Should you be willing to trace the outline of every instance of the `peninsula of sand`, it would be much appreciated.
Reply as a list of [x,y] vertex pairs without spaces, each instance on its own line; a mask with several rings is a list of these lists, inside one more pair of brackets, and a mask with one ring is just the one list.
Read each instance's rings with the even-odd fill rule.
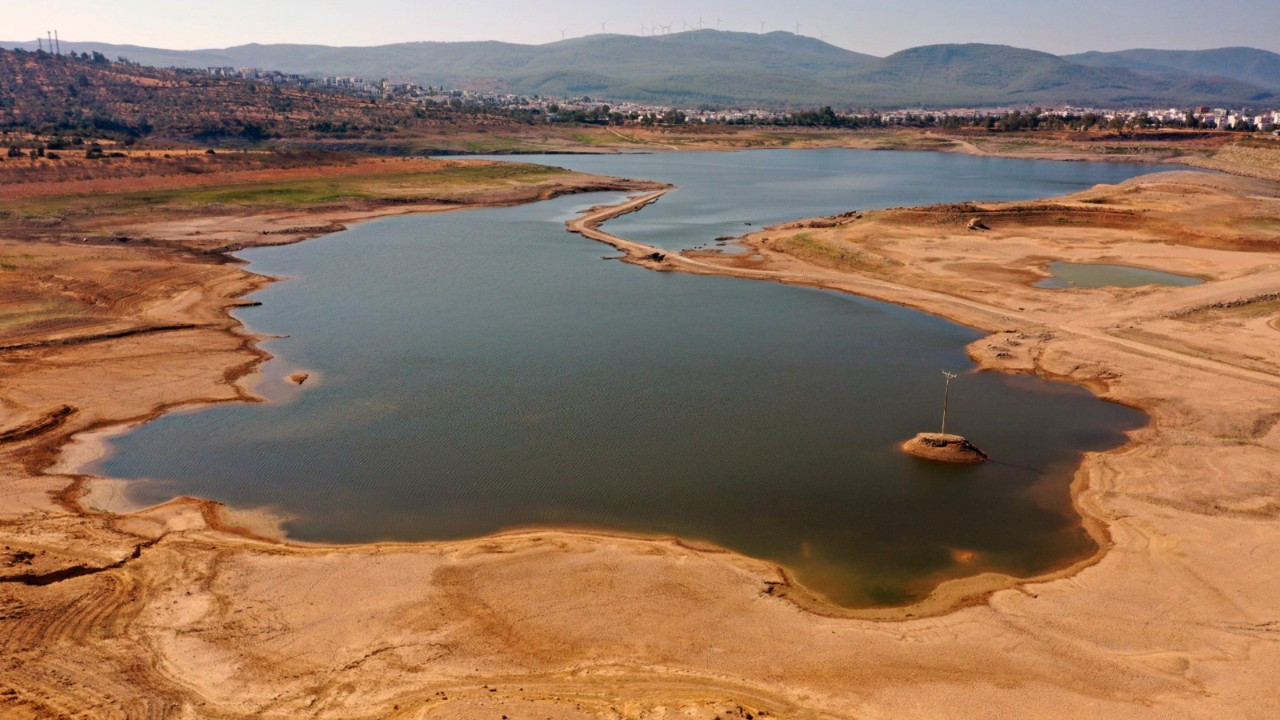
[[[411,201],[346,203],[329,208],[79,220],[5,228],[3,299],[9,309],[0,361],[0,709],[6,717],[553,717],[558,718],[1271,717],[1280,712],[1274,689],[1280,660],[1280,184],[1265,180],[1196,172],[1163,173],[1039,202],[891,209],[787,223],[741,238],[745,253],[666,252],[600,230],[606,219],[662,200],[656,184],[562,174],[472,174],[459,191],[459,165],[415,166],[416,173],[446,172],[453,194],[414,193]],[[989,332],[968,349],[982,368],[1066,380],[1148,412],[1152,421],[1118,450],[1085,456],[1073,486],[1078,509],[1101,550],[1073,567],[1034,580],[985,575],[945,584],[918,606],[862,611],[836,609],[791,583],[781,568],[731,553],[669,540],[538,529],[455,542],[342,546],[302,545],[274,536],[272,522],[194,498],[122,511],[113,483],[77,474],[96,449],[93,438],[178,407],[254,399],[252,379],[264,356],[227,311],[268,280],[243,271],[225,249],[300,239],[376,214],[525,201],[594,188],[642,193],[569,222],[569,229],[618,248],[630,262],[659,271],[722,275],[830,288],[922,309]],[[1205,278],[1198,286],[1049,290],[1032,286],[1052,260],[1124,264]]]

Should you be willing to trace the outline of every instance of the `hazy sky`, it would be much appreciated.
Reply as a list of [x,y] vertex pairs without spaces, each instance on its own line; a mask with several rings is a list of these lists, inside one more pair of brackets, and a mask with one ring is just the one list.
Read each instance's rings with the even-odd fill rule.
[[849,49],[881,56],[917,45],[948,42],[985,42],[1013,45],[1058,53],[1135,48],[1197,49],[1244,45],[1280,52],[1280,0],[895,0],[891,2],[863,0],[590,0],[538,0],[526,3],[497,0],[227,0],[188,2],[181,0],[0,0],[0,40],[29,40],[56,28],[62,38],[181,49],[212,48],[253,42],[369,45],[418,40],[448,41],[493,39],[524,43],[541,43],[601,31],[639,35],[642,24],[670,24],[674,33],[701,20],[705,27],[758,32],[764,20],[766,30],[798,31]]

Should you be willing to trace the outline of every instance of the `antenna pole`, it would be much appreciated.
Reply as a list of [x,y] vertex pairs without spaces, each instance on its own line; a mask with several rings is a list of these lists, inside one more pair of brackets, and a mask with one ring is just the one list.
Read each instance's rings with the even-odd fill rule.
[[944,401],[943,408],[942,417],[941,434],[945,435],[946,419],[949,400],[949,387],[950,381],[956,377],[956,374],[944,370],[942,373],[945,377]]
[[54,33],[54,38],[56,50],[56,54],[60,56],[60,41],[58,37],[58,32],[56,29],[52,32]]

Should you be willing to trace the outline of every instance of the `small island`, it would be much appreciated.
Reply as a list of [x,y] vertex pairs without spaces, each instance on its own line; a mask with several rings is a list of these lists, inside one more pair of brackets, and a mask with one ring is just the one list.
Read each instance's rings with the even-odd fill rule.
[[953,434],[922,432],[901,445],[902,450],[912,456],[932,461],[956,464],[979,464],[989,459],[988,455],[961,436]]
[[909,455],[928,460],[956,464],[978,464],[988,460],[989,456],[960,435],[946,433],[947,417],[951,382],[958,376],[954,373],[943,369],[944,383],[944,396],[940,431],[936,433],[928,432],[919,433],[913,438],[905,442],[900,448]]

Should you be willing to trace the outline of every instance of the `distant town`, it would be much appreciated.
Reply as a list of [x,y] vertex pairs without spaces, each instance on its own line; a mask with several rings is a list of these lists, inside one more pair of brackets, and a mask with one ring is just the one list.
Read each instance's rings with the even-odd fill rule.
[[585,97],[564,98],[436,87],[353,76],[318,77],[254,68],[213,67],[190,71],[220,78],[236,78],[280,86],[319,90],[328,89],[396,102],[477,107],[527,113],[548,122],[569,122],[616,125],[665,125],[680,124],[803,125],[841,127],[893,126],[954,128],[984,126],[990,129],[1033,129],[1042,125],[1072,129],[1151,129],[1166,128],[1213,129],[1249,132],[1276,132],[1280,125],[1280,109],[1237,109],[1201,106],[1189,108],[1165,107],[1134,108],[1062,107],[915,108],[881,111],[871,108],[803,110],[762,107],[679,107]]

